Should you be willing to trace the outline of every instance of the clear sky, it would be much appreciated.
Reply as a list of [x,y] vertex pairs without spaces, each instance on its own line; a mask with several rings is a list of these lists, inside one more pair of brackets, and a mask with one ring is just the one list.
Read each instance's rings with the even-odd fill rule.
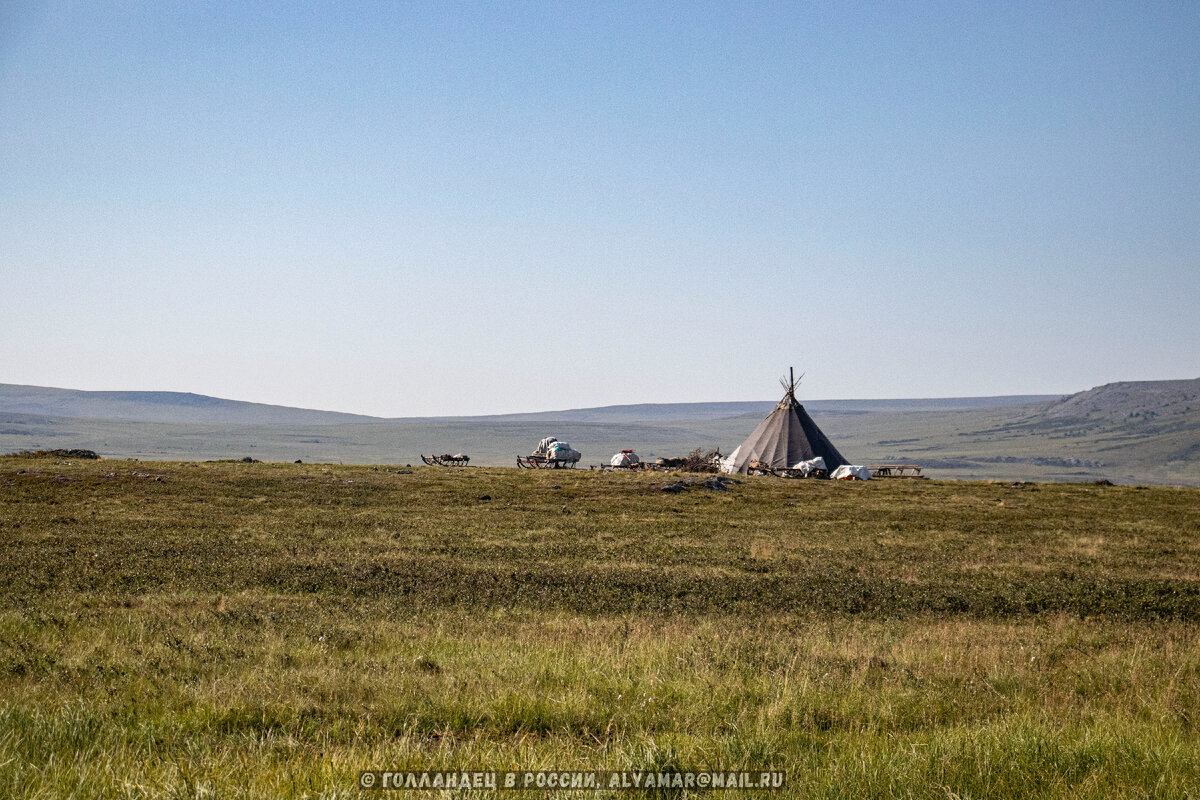
[[788,366],[806,372],[802,398],[912,397],[1071,392],[1114,380],[1200,377],[1200,2],[854,3],[168,3],[141,3],[3,3],[0,25],[0,382],[96,389],[161,389],[389,416],[495,413],[610,404],[772,399]]

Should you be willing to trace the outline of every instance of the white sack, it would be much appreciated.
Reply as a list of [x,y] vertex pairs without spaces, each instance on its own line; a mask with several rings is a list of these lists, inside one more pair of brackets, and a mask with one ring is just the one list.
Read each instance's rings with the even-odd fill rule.
[[632,452],[622,452],[614,455],[610,461],[610,465],[614,467],[626,467],[638,464],[640,460],[636,454]]
[[740,445],[728,456],[722,460],[719,467],[719,472],[727,474],[733,474],[737,472],[737,459],[741,449]]
[[560,461],[578,461],[581,457],[581,453],[571,448],[569,444],[559,441],[555,441],[551,446],[547,455],[551,460]]
[[867,467],[856,465],[841,465],[833,471],[830,477],[836,480],[871,480],[871,472]]
[[802,475],[807,476],[818,470],[826,470],[827,468],[824,458],[819,456],[810,460],[800,461],[790,468],[801,471]]

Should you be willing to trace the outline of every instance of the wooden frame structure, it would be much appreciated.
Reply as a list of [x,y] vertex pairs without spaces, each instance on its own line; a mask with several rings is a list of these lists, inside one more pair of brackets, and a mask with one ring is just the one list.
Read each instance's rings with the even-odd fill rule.
[[816,469],[810,470],[806,473],[794,468],[774,468],[769,465],[757,460],[752,460],[749,466],[748,473],[758,473],[772,475],[778,477],[794,479],[827,479],[830,474],[828,469]]
[[420,457],[425,464],[432,466],[440,466],[453,467],[468,466],[470,459],[469,455],[457,454],[453,455],[449,454],[436,455],[428,457],[422,454]]
[[877,479],[892,478],[925,479],[929,477],[922,474],[922,467],[918,465],[906,464],[891,464],[887,465],[878,465],[868,466],[873,478]]
[[516,460],[518,468],[525,469],[552,469],[575,468],[580,459],[553,459],[543,455],[538,455],[534,454],[529,456],[517,456]]

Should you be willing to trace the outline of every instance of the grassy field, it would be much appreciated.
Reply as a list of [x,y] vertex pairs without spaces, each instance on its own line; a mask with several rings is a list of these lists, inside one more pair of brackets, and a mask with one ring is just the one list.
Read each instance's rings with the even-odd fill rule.
[[[1185,797],[1200,794],[1200,490],[1097,485],[924,482],[844,483],[743,478],[722,492],[697,485],[669,494],[662,485],[699,476],[635,475],[277,464],[0,459],[0,797],[374,797],[355,788],[359,770],[377,768],[600,769],[786,769],[788,788],[772,797]],[[703,795],[753,798],[753,791]]]

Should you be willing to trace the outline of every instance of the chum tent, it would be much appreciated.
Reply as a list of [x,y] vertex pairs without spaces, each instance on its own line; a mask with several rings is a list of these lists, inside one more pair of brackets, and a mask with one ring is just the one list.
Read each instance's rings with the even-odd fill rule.
[[751,462],[758,461],[776,469],[790,469],[798,464],[818,457],[823,458],[827,469],[833,471],[839,466],[848,463],[808,414],[795,396],[796,381],[791,372],[788,379],[780,381],[785,389],[785,395],[772,411],[754,430],[747,439],[722,462],[721,471],[728,473],[748,473]]

